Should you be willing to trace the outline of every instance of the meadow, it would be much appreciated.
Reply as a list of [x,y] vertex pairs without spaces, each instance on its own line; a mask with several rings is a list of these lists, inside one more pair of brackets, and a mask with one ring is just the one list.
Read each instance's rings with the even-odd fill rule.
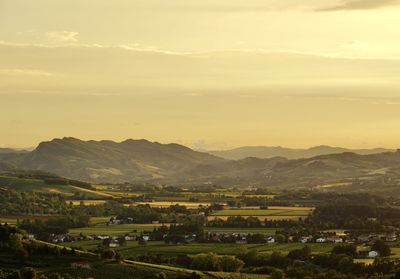
[[87,206],[96,205],[101,205],[107,202],[105,201],[107,200],[67,200],[65,201],[69,204],[72,204],[74,206],[80,206],[82,202],[83,204],[83,205]]
[[205,227],[205,231],[207,232],[222,233],[258,233],[268,235],[275,235],[276,231],[276,229],[274,228],[249,228],[245,227],[241,228],[219,227]]
[[46,220],[53,217],[61,217],[57,215],[19,215],[17,216],[0,216],[0,224],[4,224],[6,223],[10,225],[15,225],[18,223],[18,219],[20,221],[29,219],[30,220],[34,220],[39,219]]
[[[82,234],[85,235],[101,235],[118,236],[122,236],[128,234],[136,235],[148,231],[152,231],[156,227],[162,226],[162,224],[131,224],[111,225],[101,222],[105,219],[97,219],[97,223],[95,225],[87,227],[70,229],[69,233],[74,236]],[[99,217],[102,218],[104,217]]]
[[69,198],[77,193],[84,195],[88,198],[93,199],[99,199],[110,198],[113,196],[108,194],[97,191],[71,185],[48,184],[42,179],[27,178],[23,178],[11,176],[0,175],[0,184],[5,185],[11,189],[18,191],[31,192],[55,193],[64,195]]
[[[210,252],[222,255],[237,255],[252,250],[262,253],[269,254],[273,252],[278,252],[285,254],[294,249],[300,249],[307,245],[311,248],[312,253],[327,253],[331,251],[335,244],[331,243],[310,243],[306,244],[300,243],[284,243],[280,244],[276,243],[272,244],[243,244],[221,243],[194,243],[178,245],[172,245],[157,241],[151,241],[144,245],[139,245],[137,241],[128,241],[126,246],[115,248],[126,258],[133,258],[139,255],[150,254],[178,255],[187,254],[193,255],[201,253],[208,253]],[[101,245],[101,241],[97,240],[90,240],[78,242],[65,243],[66,246],[73,247],[80,247],[86,250],[91,250],[96,249],[98,245]]]
[[277,207],[270,207],[267,209],[260,209],[256,207],[234,208],[229,208],[220,210],[212,213],[207,219],[212,220],[216,218],[220,218],[225,220],[232,216],[252,217],[256,217],[263,221],[266,220],[298,220],[302,218],[306,217],[311,214],[314,208],[308,207],[286,207],[281,206]]

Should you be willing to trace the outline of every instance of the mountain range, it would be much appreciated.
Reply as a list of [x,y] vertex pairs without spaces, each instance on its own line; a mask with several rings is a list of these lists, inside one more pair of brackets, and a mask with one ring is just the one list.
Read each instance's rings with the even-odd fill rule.
[[[294,150],[284,149],[286,153],[276,153],[280,155],[290,154],[289,158],[304,156],[300,159],[290,159],[280,156],[269,158],[258,158],[252,157],[236,160],[227,159],[203,152],[199,152],[178,144],[162,144],[145,140],[128,140],[121,142],[116,142],[107,140],[97,141],[85,141],[69,137],[40,143],[36,149],[30,152],[20,153],[8,153],[0,156],[0,168],[7,169],[13,168],[18,169],[47,171],[65,177],[95,183],[114,183],[137,182],[172,184],[217,184],[227,186],[248,186],[286,188],[296,187],[329,189],[333,187],[344,189],[348,186],[366,190],[371,189],[380,190],[387,186],[399,188],[400,182],[400,151],[378,152],[381,150],[358,150],[361,154],[350,152],[339,153],[342,149],[327,147],[318,147],[305,150]],[[313,155],[329,151],[335,152],[333,154]],[[306,158],[307,154],[313,157]]]
[[234,160],[238,160],[243,159],[249,157],[268,158],[277,157],[284,157],[288,159],[293,159],[308,158],[321,155],[334,154],[349,152],[364,155],[380,153],[387,152],[391,152],[395,150],[381,148],[367,149],[350,149],[338,147],[333,147],[325,145],[320,145],[322,146],[317,146],[306,149],[298,149],[288,148],[277,146],[246,146],[228,150],[216,151],[209,151],[208,153],[227,159]]
[[99,141],[84,141],[74,138],[68,137],[61,139],[55,139],[51,141],[40,143],[36,149],[31,152],[22,155],[8,156],[4,161],[11,165],[21,169],[39,170],[51,172],[65,177],[79,179],[92,182],[105,182],[148,181],[162,179],[173,176],[177,173],[196,166],[200,164],[212,164],[225,161],[224,159],[206,153],[196,152],[184,146],[176,144],[162,144],[145,140],[127,140],[119,143],[107,140]]

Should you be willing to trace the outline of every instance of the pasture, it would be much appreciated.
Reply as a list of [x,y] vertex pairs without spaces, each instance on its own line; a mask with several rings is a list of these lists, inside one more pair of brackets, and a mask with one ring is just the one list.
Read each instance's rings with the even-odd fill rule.
[[[264,220],[271,221],[277,221],[286,220],[299,221],[302,216],[252,216],[242,215],[240,216],[245,218],[252,217],[258,218],[261,221],[266,221]],[[216,218],[218,218],[226,221],[229,217],[233,217],[231,216],[212,216],[212,215],[207,217],[208,221],[213,220]]]
[[74,236],[82,234],[85,235],[101,235],[118,236],[122,236],[128,234],[139,234],[148,231],[152,231],[156,227],[162,226],[162,224],[130,224],[112,225],[108,225],[105,223],[97,223],[96,225],[88,227],[69,229],[69,233]]
[[[222,255],[236,255],[253,250],[261,253],[270,254],[274,252],[279,252],[286,255],[290,250],[300,249],[307,245],[311,248],[312,253],[327,253],[331,251],[335,244],[331,243],[310,243],[306,244],[300,243],[284,243],[280,244],[276,243],[272,244],[243,244],[221,243],[194,243],[177,245],[173,245],[158,241],[150,241],[145,245],[139,245],[137,241],[128,241],[125,246],[114,248],[126,258],[134,258],[139,255],[150,254],[177,255],[193,255],[201,253],[208,253],[210,252]],[[62,244],[68,247],[81,247],[86,250],[92,250],[102,243],[100,240],[89,240]]]
[[39,219],[46,220],[50,218],[57,217],[61,217],[58,215],[19,215],[17,216],[0,216],[0,224],[4,224],[6,223],[10,225],[15,225],[18,223],[18,219],[20,221],[28,219],[31,220],[35,220]]
[[251,217],[249,216],[257,217],[261,220],[298,220],[307,216],[311,214],[314,208],[308,207],[291,207],[278,206],[274,207],[270,207],[267,209],[260,209],[256,207],[234,208],[229,208],[218,211],[212,213],[208,218],[210,221],[216,217],[226,220],[229,217],[234,216]]
[[206,232],[223,233],[258,233],[268,235],[275,235],[277,229],[273,228],[240,228],[220,227],[206,227],[205,230]]
[[83,204],[83,205],[87,206],[96,205],[101,205],[107,202],[105,201],[107,200],[67,200],[65,201],[69,204],[72,204],[74,206],[80,206],[82,202]]
[[[287,254],[291,250],[303,248],[306,244],[298,243],[270,244],[235,244],[229,243],[225,244],[207,243],[192,243],[184,245],[170,245],[163,242],[148,242],[147,245],[140,245],[136,242],[128,242],[127,246],[118,248],[119,252],[126,258],[148,253],[163,254],[168,255],[191,254],[208,253],[210,252],[223,255],[236,255],[250,250],[254,250],[261,253],[269,254],[273,252],[280,252],[283,254]],[[319,244],[315,243],[307,244],[311,249],[313,253],[326,253],[331,251],[334,245],[331,243],[323,243]]]
[[62,185],[50,183],[46,183],[43,179],[25,178],[10,176],[0,175],[0,184],[4,185],[11,189],[18,191],[29,192],[35,192],[52,193],[61,194],[67,196],[72,196],[76,193],[84,194],[88,198],[96,199],[101,198],[109,198],[113,196],[101,192],[80,187],[69,185]]

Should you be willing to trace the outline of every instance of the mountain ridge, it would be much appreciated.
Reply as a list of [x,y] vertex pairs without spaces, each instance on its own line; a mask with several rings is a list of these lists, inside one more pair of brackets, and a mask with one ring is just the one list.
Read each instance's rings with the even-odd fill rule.
[[224,159],[205,153],[197,152],[187,147],[176,144],[163,144],[156,142],[151,142],[143,139],[139,140],[133,140],[131,139],[120,142],[116,142],[108,140],[95,141],[93,140],[85,141],[71,137],[65,137],[61,139],[54,139],[50,141],[41,142],[36,149],[22,157],[16,159],[15,164],[18,168],[49,171],[63,176],[95,182],[102,182],[110,180],[114,182],[123,182],[135,180],[142,180],[161,179],[173,175],[176,171],[200,164],[207,164],[225,161]]
[[[279,156],[268,158],[247,157],[239,160],[228,160],[206,153],[193,150],[185,146],[177,144],[163,144],[142,139],[138,140],[129,139],[119,142],[108,140],[96,141],[92,140],[86,141],[70,137],[66,137],[40,143],[36,149],[28,153],[20,154],[9,154],[0,157],[0,167],[6,169],[36,170],[50,172],[67,178],[94,183],[150,183],[174,185],[181,184],[195,185],[208,184],[244,187],[265,187],[291,189],[300,188],[326,187],[326,185],[350,185],[366,190],[377,189],[386,183],[395,188],[400,184],[400,150],[394,152],[390,151],[363,155],[350,152],[317,155],[309,158],[289,159]],[[311,150],[327,149],[323,146]]]
[[243,159],[247,157],[270,158],[275,157],[284,157],[288,159],[293,159],[308,158],[321,155],[344,153],[345,152],[350,152],[362,155],[375,154],[375,153],[392,152],[396,150],[383,148],[359,149],[353,149],[338,147],[334,147],[327,145],[320,145],[307,148],[290,148],[278,146],[244,146],[227,150],[222,150],[208,151],[208,153],[227,159],[234,160],[238,160]]

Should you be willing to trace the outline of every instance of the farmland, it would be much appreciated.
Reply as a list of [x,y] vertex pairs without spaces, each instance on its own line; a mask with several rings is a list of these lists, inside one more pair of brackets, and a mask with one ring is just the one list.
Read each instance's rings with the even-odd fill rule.
[[241,208],[233,208],[223,209],[212,213],[207,219],[211,220],[217,217],[225,220],[229,217],[234,216],[251,217],[257,217],[261,220],[298,220],[302,218],[306,217],[312,213],[313,208],[307,207],[285,207],[282,206],[278,207],[270,207],[267,209],[261,209],[253,207]]
[[[147,245],[139,245],[137,241],[127,242],[126,246],[115,248],[126,258],[135,257],[139,255],[143,255],[149,253],[168,255],[193,255],[201,253],[210,253],[210,252],[223,255],[237,255],[252,250],[262,253],[269,254],[273,252],[279,252],[286,254],[291,250],[303,248],[306,245],[310,247],[313,253],[327,253],[331,251],[335,244],[331,243],[322,243],[324,244],[311,243],[307,244],[297,243],[267,244],[235,244],[197,243],[193,243],[182,245],[172,245],[157,241],[148,242]],[[81,247],[87,250],[95,249],[100,244],[101,246],[101,241],[95,240],[90,240],[88,241],[82,241],[74,243],[65,243],[66,246],[74,246]]]
[[18,223],[18,219],[20,221],[29,219],[30,220],[35,220],[37,219],[46,220],[53,217],[58,217],[60,216],[50,215],[19,215],[17,216],[0,216],[0,224],[2,224],[6,223],[10,225],[15,225]]
[[155,227],[162,226],[162,224],[130,224],[112,225],[108,225],[105,223],[99,223],[93,226],[82,228],[70,229],[69,233],[72,235],[77,235],[81,234],[88,235],[102,235],[117,236],[121,236],[127,234],[139,234],[146,231],[152,231]]
[[257,233],[269,235],[273,235],[276,233],[276,229],[274,228],[243,228],[245,227],[240,228],[218,227],[205,227],[205,231],[208,232],[228,233]]
[[169,207],[174,205],[178,205],[187,207],[188,208],[192,208],[205,207],[210,205],[210,203],[200,202],[185,202],[179,201],[173,200],[175,201],[166,201],[146,202],[142,202],[131,204],[134,205],[142,205],[147,204],[151,206],[152,207]]
[[10,225],[16,225],[17,223],[17,218],[13,217],[0,217],[0,224],[4,224],[6,223]]
[[[170,224],[132,224],[110,225],[105,224],[109,221],[109,217],[92,217],[90,221],[91,226],[83,228],[70,229],[69,233],[72,235],[78,235],[82,233],[84,235],[100,235],[121,236],[127,234],[138,234],[151,231],[155,228],[164,225],[168,226]],[[218,227],[205,227],[205,232],[232,233],[259,233],[267,235],[274,235],[277,229],[271,228],[240,228]],[[10,220],[16,223],[16,219],[3,219],[6,220]]]
[[78,206],[82,204],[86,206],[95,205],[101,205],[107,202],[105,201],[107,200],[69,200],[65,201],[69,204],[72,204],[74,206]]

